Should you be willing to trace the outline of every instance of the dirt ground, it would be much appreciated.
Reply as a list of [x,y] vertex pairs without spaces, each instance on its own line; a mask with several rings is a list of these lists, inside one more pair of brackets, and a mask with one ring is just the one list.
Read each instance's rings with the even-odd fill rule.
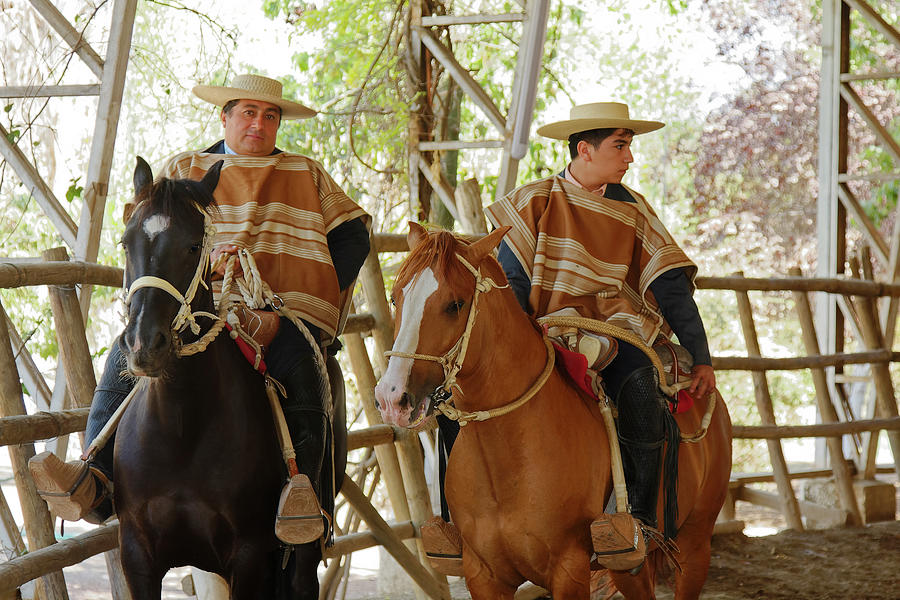
[[900,599],[900,522],[895,521],[862,527],[799,532],[787,530],[774,535],[759,537],[748,537],[742,534],[714,536],[712,562],[703,597],[716,600],[752,598],[803,600],[850,599]]

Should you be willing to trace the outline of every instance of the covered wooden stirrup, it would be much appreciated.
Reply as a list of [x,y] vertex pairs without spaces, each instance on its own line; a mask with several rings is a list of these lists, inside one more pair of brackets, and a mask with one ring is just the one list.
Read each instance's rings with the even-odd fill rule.
[[591,538],[597,562],[604,567],[613,570],[630,570],[642,564],[647,554],[646,542],[639,523],[631,514],[620,512],[619,513],[605,514],[591,524]]
[[109,483],[107,477],[100,471],[91,467],[88,462],[79,460],[67,463],[51,452],[43,452],[29,459],[29,468],[39,495],[46,501],[50,509],[62,519],[70,521],[86,520],[93,523],[99,523],[100,519],[93,516],[92,511],[109,495]]
[[280,497],[275,524],[275,532],[278,539],[287,544],[302,544],[315,541],[323,536],[325,531],[324,522],[324,515],[314,489],[307,475],[301,473],[292,477],[284,487]]
[[462,561],[462,542],[459,532],[455,526],[445,521],[439,516],[434,516],[422,524],[420,530],[425,552],[430,564],[435,571],[444,575],[463,576]]

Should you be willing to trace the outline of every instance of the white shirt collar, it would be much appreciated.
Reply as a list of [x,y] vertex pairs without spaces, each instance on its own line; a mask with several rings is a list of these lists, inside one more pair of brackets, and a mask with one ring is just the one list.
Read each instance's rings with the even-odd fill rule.
[[582,189],[601,196],[604,196],[606,190],[607,184],[604,184],[597,188],[592,190],[589,190],[578,181],[571,172],[570,168],[571,164],[570,162],[566,167],[564,174],[564,178],[571,183]]

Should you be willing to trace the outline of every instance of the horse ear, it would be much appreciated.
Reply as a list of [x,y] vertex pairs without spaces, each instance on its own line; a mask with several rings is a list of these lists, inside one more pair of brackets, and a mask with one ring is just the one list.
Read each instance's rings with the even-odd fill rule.
[[419,244],[427,238],[427,230],[417,222],[410,221],[408,222],[409,228],[409,232],[407,236],[407,242],[410,250],[414,249]]
[[471,244],[468,249],[468,255],[473,265],[477,265],[489,254],[497,247],[502,239],[511,228],[510,226],[504,226],[494,230],[489,234]]
[[212,197],[212,195],[219,181],[220,173],[224,163],[224,160],[219,160],[210,167],[200,182]]
[[153,176],[152,171],[148,163],[141,157],[138,156],[136,158],[136,165],[133,177],[134,190],[136,198],[141,195],[142,191],[147,187],[153,183]]

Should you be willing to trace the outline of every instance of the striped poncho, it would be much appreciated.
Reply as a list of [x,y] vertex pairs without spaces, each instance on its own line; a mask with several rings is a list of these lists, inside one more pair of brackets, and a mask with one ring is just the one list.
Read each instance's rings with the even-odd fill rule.
[[172,158],[161,173],[164,177],[199,179],[219,160],[225,160],[214,195],[220,212],[214,217],[216,232],[215,245],[232,244],[248,250],[256,261],[261,277],[284,302],[304,320],[318,327],[329,337],[335,334],[339,318],[339,284],[326,239],[327,234],[339,225],[357,218],[369,219],[368,215],[343,192],[318,162],[302,155],[285,152],[263,157],[186,152]]
[[661,331],[666,335],[670,333],[649,288],[652,281],[661,274],[673,268],[683,267],[692,281],[697,269],[680,248],[642,196],[626,188],[636,202],[622,202],[588,192],[557,175],[522,186],[485,210],[494,227],[509,225],[513,227],[504,239],[531,280],[529,303],[535,318],[571,308],[582,316],[607,322],[636,332],[647,344],[652,344]]

